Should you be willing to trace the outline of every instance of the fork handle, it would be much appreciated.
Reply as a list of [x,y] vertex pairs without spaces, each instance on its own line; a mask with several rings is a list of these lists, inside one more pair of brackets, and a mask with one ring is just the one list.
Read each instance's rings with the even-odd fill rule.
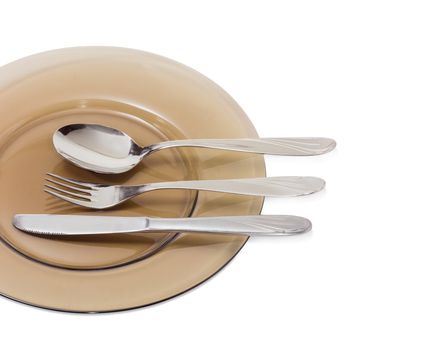
[[137,194],[152,190],[165,189],[179,189],[200,190],[248,195],[267,196],[296,196],[307,195],[319,191],[324,188],[325,184],[324,180],[316,177],[290,176],[282,177],[253,178],[241,179],[217,180],[205,180],[183,181],[155,183],[148,184],[143,186],[139,186]]
[[200,139],[182,140],[168,141],[150,146],[143,151],[151,152],[166,148],[181,147],[195,147],[216,149],[254,153],[274,155],[291,156],[308,156],[324,154],[334,149],[336,145],[334,140],[327,138],[321,138],[309,137],[307,138],[274,138],[244,139]]
[[311,222],[307,219],[302,217],[287,215],[256,215],[254,216],[237,216],[215,217],[174,218],[149,218],[147,231],[164,231],[187,232],[211,233],[246,234],[251,236],[258,235],[289,235],[307,232],[312,228]]

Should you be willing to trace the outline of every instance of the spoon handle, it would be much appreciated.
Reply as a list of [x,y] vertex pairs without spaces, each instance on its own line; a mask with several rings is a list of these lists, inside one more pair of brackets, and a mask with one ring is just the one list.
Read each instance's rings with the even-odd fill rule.
[[334,149],[336,145],[334,140],[327,138],[261,138],[257,139],[200,139],[182,140],[168,141],[153,145],[147,149],[151,152],[166,148],[181,147],[195,147],[216,149],[254,153],[274,155],[291,156],[308,156],[324,154]]
[[289,176],[281,177],[253,178],[239,179],[217,180],[205,180],[183,181],[152,183],[140,187],[138,191],[129,191],[137,194],[153,190],[164,189],[185,189],[209,191],[231,193],[245,195],[272,196],[280,197],[289,196],[298,196],[307,195],[322,190],[325,185],[325,181],[317,177]]

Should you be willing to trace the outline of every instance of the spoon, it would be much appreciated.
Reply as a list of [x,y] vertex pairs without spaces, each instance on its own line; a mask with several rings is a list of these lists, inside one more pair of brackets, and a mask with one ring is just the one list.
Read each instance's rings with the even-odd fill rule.
[[94,124],[71,124],[60,128],[54,133],[53,138],[54,147],[61,156],[78,166],[97,173],[112,174],[123,173],[132,169],[145,157],[159,150],[176,147],[197,147],[273,155],[296,156],[307,156],[318,155],[329,152],[335,148],[336,144],[334,140],[326,138],[274,138],[246,139],[192,139],[167,141],[143,147],[139,146],[131,137],[121,131],[106,126]]

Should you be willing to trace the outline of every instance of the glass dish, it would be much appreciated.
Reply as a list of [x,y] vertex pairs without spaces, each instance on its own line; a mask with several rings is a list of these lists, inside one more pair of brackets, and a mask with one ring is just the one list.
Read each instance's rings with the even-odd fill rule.
[[[266,176],[263,156],[233,152],[189,148],[160,151],[149,157],[133,170],[121,175],[99,175],[77,168],[63,160],[53,149],[51,138],[54,129],[69,123],[100,123],[123,130],[143,145],[166,140],[185,138],[232,138],[257,137],[255,129],[245,114],[232,98],[213,82],[190,68],[163,57],[130,49],[103,47],[83,47],[56,50],[25,58],[0,68],[0,184],[2,196],[0,202],[0,294],[28,304],[51,309],[78,312],[104,312],[128,309],[152,304],[172,297],[192,288],[212,276],[230,261],[245,244],[247,237],[235,236],[181,233],[107,235],[95,237],[67,237],[59,239],[45,239],[20,232],[11,225],[12,216],[17,213],[96,214],[96,212],[58,201],[42,191],[46,172],[50,172],[79,179],[99,182],[131,184],[188,179],[217,179]],[[170,217],[260,214],[264,199],[256,197],[178,190],[166,190],[144,194],[111,210],[99,211],[99,215],[145,216]]]

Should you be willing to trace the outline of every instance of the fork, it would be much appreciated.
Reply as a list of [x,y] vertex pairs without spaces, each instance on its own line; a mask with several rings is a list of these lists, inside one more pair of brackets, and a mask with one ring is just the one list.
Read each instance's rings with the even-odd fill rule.
[[46,180],[51,184],[45,184],[44,191],[55,197],[80,206],[97,209],[103,209],[112,207],[143,193],[156,190],[169,189],[203,190],[208,191],[230,193],[244,195],[269,196],[283,197],[284,196],[298,196],[307,195],[322,190],[325,185],[324,180],[314,177],[293,176],[239,179],[219,180],[201,180],[166,182],[162,182],[137,185],[111,185],[85,182],[65,177],[48,172]]

